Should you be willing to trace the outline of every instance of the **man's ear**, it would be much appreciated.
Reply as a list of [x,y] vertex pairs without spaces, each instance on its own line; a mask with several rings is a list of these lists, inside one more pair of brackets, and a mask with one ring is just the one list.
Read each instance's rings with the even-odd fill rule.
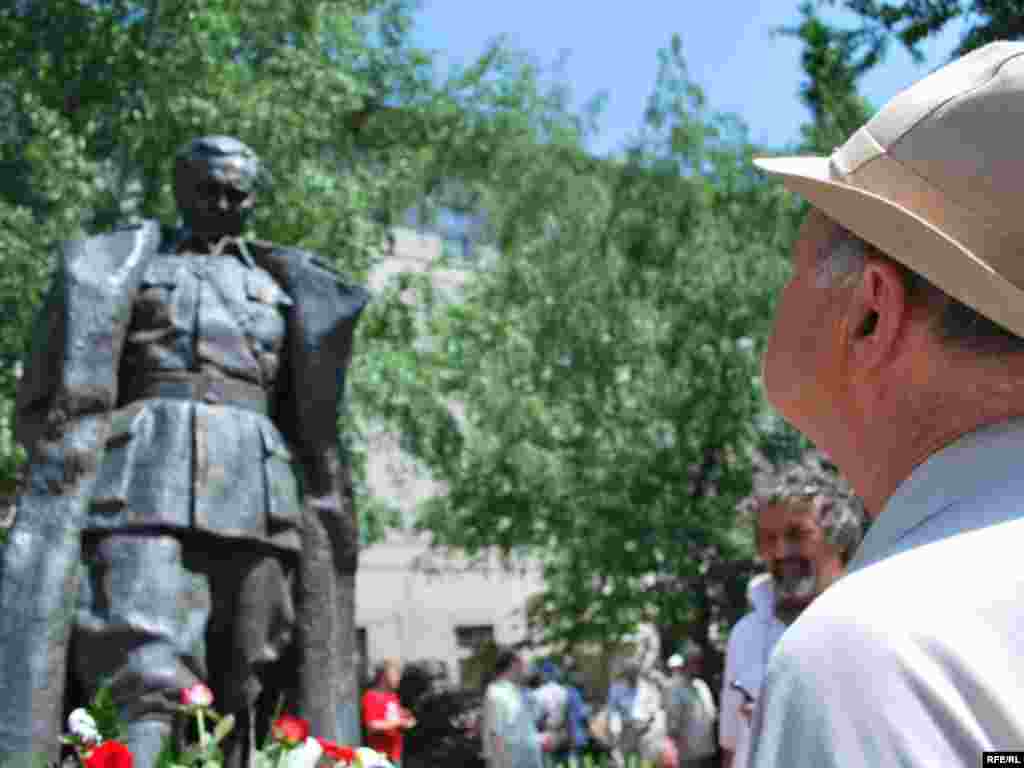
[[858,283],[854,286],[847,313],[847,342],[849,346],[851,359],[859,371],[875,371],[888,363],[896,352],[901,338],[906,332],[911,309],[902,271],[897,265],[883,259],[869,259]]

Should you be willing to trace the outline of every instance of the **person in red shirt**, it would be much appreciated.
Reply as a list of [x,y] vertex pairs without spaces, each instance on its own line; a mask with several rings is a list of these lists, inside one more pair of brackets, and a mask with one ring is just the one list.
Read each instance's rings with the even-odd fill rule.
[[401,706],[397,692],[400,679],[401,667],[397,659],[387,659],[376,666],[372,687],[364,693],[362,700],[362,716],[367,735],[367,746],[384,755],[398,768],[400,768],[403,740],[403,731],[413,727],[416,722],[409,711]]

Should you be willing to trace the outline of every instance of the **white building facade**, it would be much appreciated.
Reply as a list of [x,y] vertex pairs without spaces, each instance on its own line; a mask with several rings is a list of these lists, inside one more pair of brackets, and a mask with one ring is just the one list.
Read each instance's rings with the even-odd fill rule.
[[454,684],[462,684],[462,664],[483,644],[491,642],[501,645],[518,643],[526,636],[526,600],[543,587],[538,569],[524,563],[513,565],[500,563],[493,555],[481,563],[471,563],[464,557],[447,557],[431,551],[426,535],[393,532],[385,541],[361,551],[356,588],[356,624],[366,672],[379,660],[395,656],[404,662],[434,658],[445,662]]
[[[526,638],[526,600],[543,588],[537,564],[500,562],[495,555],[472,561],[456,553],[445,555],[430,549],[428,535],[391,530],[385,540],[361,551],[356,583],[356,621],[364,674],[383,658],[396,657],[405,662],[429,659],[445,661],[454,685],[462,684],[462,664],[482,643],[513,644]],[[382,431],[370,437],[367,477],[373,495],[400,510],[405,521],[413,521],[418,504],[444,490],[400,450],[398,436]],[[391,253],[373,272],[369,285],[374,292],[402,273],[422,273],[435,266],[451,243],[434,234],[403,228],[394,230]],[[447,267],[432,272],[436,290],[453,300],[472,271]]]

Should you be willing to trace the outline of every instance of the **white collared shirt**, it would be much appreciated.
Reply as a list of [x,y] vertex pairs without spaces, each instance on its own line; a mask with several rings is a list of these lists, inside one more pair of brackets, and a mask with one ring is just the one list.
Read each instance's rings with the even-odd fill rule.
[[788,630],[773,654],[754,728],[753,768],[917,766],[978,766],[983,750],[1024,749],[1024,420],[1016,420],[973,432],[933,455],[902,483],[868,533],[846,575],[817,599]]
[[722,748],[734,752],[734,766],[745,766],[750,738],[750,724],[739,712],[743,696],[730,685],[737,680],[748,692],[759,698],[770,653],[787,627],[774,614],[775,603],[773,583],[770,574],[761,574],[753,578],[748,587],[748,598],[754,609],[738,621],[729,634],[720,699],[719,742]]

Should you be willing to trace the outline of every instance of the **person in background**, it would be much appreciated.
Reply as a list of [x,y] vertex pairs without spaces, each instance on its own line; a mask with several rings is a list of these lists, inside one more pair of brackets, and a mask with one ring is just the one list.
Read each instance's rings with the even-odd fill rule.
[[677,674],[672,678],[684,687],[688,695],[679,697],[673,706],[683,705],[674,731],[670,728],[670,734],[676,737],[680,768],[709,768],[714,764],[718,747],[715,736],[716,707],[709,687],[702,677],[704,656],[701,648],[691,641],[687,645],[684,654],[677,654],[669,659],[669,669],[678,668]]
[[568,691],[560,682],[560,670],[551,660],[544,660],[537,669],[541,683],[532,692],[538,718],[537,727],[541,735],[544,748],[550,758],[544,762],[550,764],[557,764],[567,760],[569,747],[567,715],[568,707]]
[[754,577],[748,588],[748,598],[755,609],[736,624],[729,636],[721,697],[719,742],[723,749],[723,768],[744,768],[749,747],[751,717],[760,692],[770,653],[785,630],[812,602],[844,573],[845,567],[862,539],[865,523],[864,506],[830,462],[818,453],[808,453],[802,461],[785,466],[769,488],[746,501],[756,518],[755,540],[759,557],[771,572]]
[[749,747],[752,707],[762,684],[767,657],[787,626],[775,615],[773,582],[769,573],[762,573],[751,579],[747,589],[747,597],[752,610],[738,621],[729,635],[720,701],[721,711],[719,722],[719,744],[722,750],[722,768],[745,767]]
[[687,713],[692,706],[692,700],[695,695],[683,670],[684,666],[683,656],[677,653],[668,658],[667,665],[669,677],[664,690],[664,707],[666,714],[666,726],[669,737],[674,743],[678,755],[686,754],[687,746],[685,725]]
[[364,693],[362,700],[362,715],[367,737],[367,746],[386,756],[397,768],[401,766],[403,739],[403,731],[415,726],[416,722],[409,711],[402,707],[397,692],[401,676],[401,666],[398,660],[392,658],[380,662],[376,667],[372,687]]
[[539,664],[534,660],[524,661],[524,669],[520,683],[523,689],[534,720],[534,724],[539,732],[543,732],[544,710],[536,693],[544,683]]
[[590,708],[585,701],[582,692],[583,685],[579,671],[574,667],[566,674],[567,709],[568,745],[560,760],[560,764],[569,768],[578,768],[580,757],[589,742],[589,728]]
[[613,762],[618,766],[626,764],[622,741],[627,724],[631,717],[637,692],[637,683],[640,671],[639,663],[632,660],[625,660],[616,664],[612,681],[609,687],[606,711],[607,715],[609,743],[612,749]]
[[662,689],[655,680],[645,675],[640,659],[632,658],[625,661],[622,668],[622,679],[614,682],[610,688],[608,706],[613,748],[613,760],[618,766],[628,765],[630,760],[640,760],[661,765],[674,765],[675,746],[668,737],[665,714],[662,704]]
[[481,734],[484,755],[488,768],[543,768],[543,754],[540,736],[536,728],[534,711],[527,692],[522,685],[525,676],[526,666],[520,655],[511,649],[504,649],[498,652],[495,668],[495,679],[487,688],[485,693]]

